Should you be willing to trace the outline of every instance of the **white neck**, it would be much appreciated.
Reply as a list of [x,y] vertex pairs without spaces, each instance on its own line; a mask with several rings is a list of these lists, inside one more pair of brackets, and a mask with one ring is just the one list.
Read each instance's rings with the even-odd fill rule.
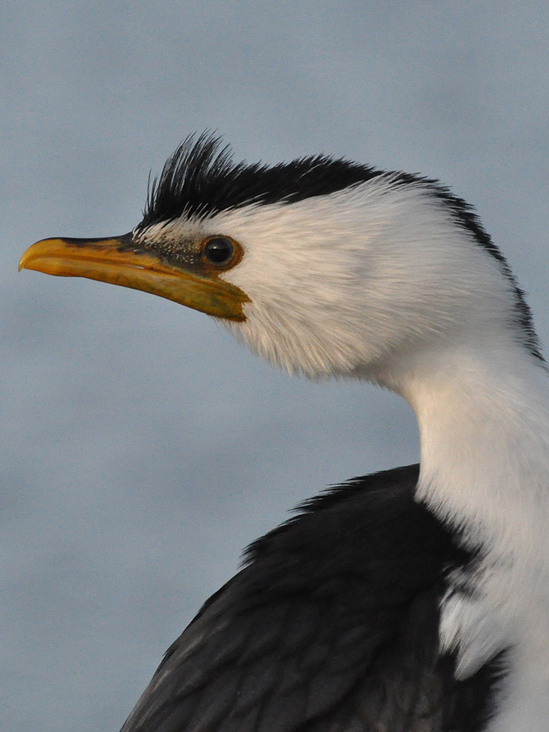
[[460,648],[458,674],[465,678],[501,649],[512,647],[508,657],[509,674],[502,689],[505,711],[494,720],[490,729],[499,732],[537,732],[549,729],[549,420],[549,378],[544,367],[521,346],[461,347],[445,353],[425,355],[399,379],[397,388],[415,409],[421,433],[421,469],[418,496],[438,515],[463,532],[467,544],[481,548],[480,563],[473,576],[476,596],[454,594],[443,607],[441,638],[444,646]]
[[540,547],[532,547],[532,531],[537,527],[546,527],[549,514],[549,378],[545,369],[521,347],[490,351],[462,346],[449,356],[447,349],[437,364],[432,353],[422,369],[416,368],[404,386],[402,393],[416,411],[421,437],[421,467],[420,496],[444,517],[457,522],[466,530],[467,537],[503,551],[538,552]]

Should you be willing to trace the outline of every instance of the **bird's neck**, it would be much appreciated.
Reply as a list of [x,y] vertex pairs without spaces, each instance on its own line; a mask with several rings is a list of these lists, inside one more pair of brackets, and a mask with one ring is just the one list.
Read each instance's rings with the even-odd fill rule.
[[543,365],[518,346],[510,350],[463,347],[431,355],[416,363],[400,381],[399,390],[412,406],[417,416],[421,439],[421,471],[419,494],[438,514],[464,528],[471,538],[478,536],[484,542],[501,542],[504,547],[511,543],[531,546],[531,533],[535,526],[548,526],[549,504],[549,377]]

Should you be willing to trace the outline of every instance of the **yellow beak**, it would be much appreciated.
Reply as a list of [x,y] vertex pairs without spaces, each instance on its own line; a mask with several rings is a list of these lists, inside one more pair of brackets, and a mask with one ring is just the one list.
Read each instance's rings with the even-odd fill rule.
[[237,321],[246,320],[242,305],[250,300],[242,290],[218,277],[217,273],[198,274],[162,260],[155,252],[132,247],[131,233],[122,236],[105,239],[67,239],[55,238],[41,240],[27,249],[20,260],[19,270],[25,268],[59,276],[84,277],[147,292],[173,301],[216,317]]

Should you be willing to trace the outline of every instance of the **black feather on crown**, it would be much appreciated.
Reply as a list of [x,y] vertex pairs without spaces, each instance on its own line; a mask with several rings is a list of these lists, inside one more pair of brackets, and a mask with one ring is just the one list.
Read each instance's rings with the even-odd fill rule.
[[229,146],[223,146],[221,139],[206,131],[199,136],[189,135],[167,161],[159,177],[155,178],[150,186],[141,228],[157,223],[173,220],[183,215],[191,217],[204,217],[224,210],[236,208],[252,203],[292,203],[314,196],[326,195],[366,181],[384,173],[368,166],[320,155],[300,158],[290,162],[269,166],[259,163],[249,164],[245,162],[235,163]]

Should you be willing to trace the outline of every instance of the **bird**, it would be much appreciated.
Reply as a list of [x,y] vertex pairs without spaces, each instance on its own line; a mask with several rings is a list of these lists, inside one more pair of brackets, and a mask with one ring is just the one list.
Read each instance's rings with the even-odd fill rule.
[[249,546],[239,573],[209,599],[170,649],[122,728],[123,732],[542,732],[549,730],[549,378],[529,308],[505,257],[487,233],[474,209],[439,181],[417,174],[383,170],[325,153],[274,165],[236,161],[222,138],[207,132],[186,138],[150,184],[141,222],[128,234],[102,239],[49,238],[32,245],[23,255],[19,267],[55,275],[84,277],[148,292],[213,316],[250,350],[280,369],[316,380],[332,378],[356,380],[391,390],[411,404],[419,424],[421,463],[351,479],[303,503],[293,517]]

